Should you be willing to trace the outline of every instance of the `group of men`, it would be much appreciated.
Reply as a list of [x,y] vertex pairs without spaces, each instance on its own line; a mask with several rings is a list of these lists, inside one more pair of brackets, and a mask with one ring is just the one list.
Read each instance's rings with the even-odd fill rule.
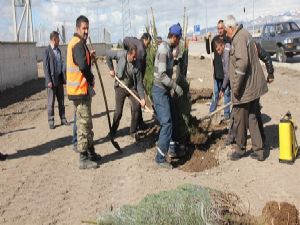
[[[218,35],[212,40],[211,49],[214,50],[214,91],[210,111],[213,112],[217,106],[219,98],[224,96],[224,104],[227,104],[231,99],[233,107],[230,116],[230,107],[224,109],[224,119],[231,119],[229,129],[228,138],[226,144],[235,144],[235,151],[230,155],[231,160],[238,160],[246,155],[247,133],[247,129],[249,129],[252,143],[252,150],[251,157],[260,161],[265,161],[265,140],[266,138],[264,133],[259,101],[261,96],[268,92],[267,83],[271,83],[274,79],[274,70],[270,56],[259,44],[255,42],[247,30],[243,28],[242,24],[239,25],[233,16],[229,14],[224,23],[223,19],[218,21]],[[268,75],[266,79],[265,77],[259,59],[265,63]],[[207,50],[210,48],[209,43],[210,34],[208,34],[207,45]]]
[[[250,34],[230,15],[225,21],[219,20],[217,25],[218,35],[214,37],[211,44],[207,41],[207,52],[214,51],[214,93],[209,112],[216,110],[220,98],[224,97],[225,105],[231,101],[233,105],[231,113],[229,105],[224,111],[224,120],[231,119],[227,144],[235,143],[236,147],[231,156],[232,161],[245,156],[247,135],[247,129],[249,128],[252,141],[253,157],[259,160],[264,160],[263,152],[265,137],[261,118],[259,98],[268,91],[266,81],[270,82],[274,79],[273,75],[274,71],[270,57],[260,46],[254,42]],[[46,50],[44,60],[44,65],[48,98],[48,121],[50,129],[54,129],[54,99],[55,95],[58,101],[61,124],[68,125],[63,104],[63,84],[66,84],[68,99],[74,102],[74,149],[80,154],[79,161],[79,169],[85,169],[96,168],[102,157],[95,152],[93,140],[93,129],[91,107],[92,96],[94,95],[94,76],[91,71],[92,62],[95,58],[95,51],[87,48],[87,42],[89,27],[89,21],[87,17],[80,15],[76,21],[76,32],[68,45],[66,69],[64,68],[60,51],[58,47],[59,37],[57,32],[52,32],[50,36],[50,44]],[[146,127],[142,117],[141,107],[145,107],[145,94],[143,82],[146,68],[146,50],[151,41],[151,36],[147,32],[139,39],[130,36],[124,39],[124,50],[114,51],[107,51],[106,60],[112,78],[116,78],[114,87],[115,91],[115,110],[111,132],[112,137],[115,137],[122,115],[124,102],[127,96],[131,103],[131,112],[130,139],[133,143],[139,139],[138,130]],[[173,136],[176,132],[172,117],[176,111],[172,105],[172,98],[180,97],[183,93],[182,88],[172,79],[174,62],[174,51],[178,46],[183,33],[180,24],[174,24],[169,29],[167,40],[159,43],[155,58],[152,93],[154,107],[157,119],[161,127],[157,147],[157,154],[155,160],[159,166],[166,168],[173,168],[167,160],[167,156],[180,157],[186,153],[175,145]],[[259,57],[267,64],[268,76],[266,80],[259,62]],[[123,86],[124,85],[140,98],[140,102],[135,100]],[[116,68],[115,68],[112,60],[116,60]]]

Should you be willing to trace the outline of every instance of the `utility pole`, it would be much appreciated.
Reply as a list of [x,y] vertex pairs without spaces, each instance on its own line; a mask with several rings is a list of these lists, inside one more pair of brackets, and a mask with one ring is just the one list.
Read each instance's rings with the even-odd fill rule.
[[252,1],[253,5],[253,15],[252,26],[253,26],[252,29],[253,27],[253,31],[252,35],[254,36],[254,18],[255,20],[254,13],[254,0]]
[[245,15],[246,20],[245,23],[245,27],[247,31],[248,29],[248,24],[247,13],[246,6],[246,2],[245,0],[244,8],[243,8]]
[[124,38],[124,37],[131,34],[131,18],[130,13],[129,0],[121,0],[122,2],[122,16],[123,32],[123,40]]
[[[33,28],[32,15],[31,4],[31,0],[12,0],[13,17],[14,35],[15,41],[20,41],[20,32],[23,22],[25,16],[26,23],[25,21],[25,41],[29,41],[33,42],[34,41]],[[23,10],[21,14],[21,15],[18,16],[19,11],[18,8],[22,8]],[[19,16],[21,17],[19,23],[17,23],[17,20]],[[29,37],[30,35],[30,39]]]
[[207,26],[208,26],[207,17],[207,0],[205,0],[205,8],[206,22],[206,35],[208,33]]

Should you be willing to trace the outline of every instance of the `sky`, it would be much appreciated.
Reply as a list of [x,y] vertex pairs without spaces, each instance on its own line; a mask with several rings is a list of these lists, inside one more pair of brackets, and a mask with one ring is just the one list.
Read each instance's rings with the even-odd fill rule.
[[[218,20],[225,17],[230,14],[234,15],[238,21],[243,21],[252,20],[253,16],[253,2],[254,4],[254,18],[264,15],[277,15],[293,9],[300,9],[300,0],[284,0],[284,2],[279,0],[170,0],[124,0],[129,2],[130,13],[131,29],[124,35],[139,36],[143,30],[147,21],[147,16],[150,20],[151,16],[150,6],[154,11],[155,20],[159,35],[163,37],[167,36],[168,27],[177,22],[182,24],[184,7],[187,8],[187,14],[189,18],[189,26],[188,30],[192,31],[194,25],[199,24],[202,31],[207,27],[215,27]],[[104,27],[110,32],[112,41],[115,42],[123,38],[122,7],[122,0],[31,0],[34,32],[37,39],[43,44],[47,44],[50,32],[64,25],[66,28],[67,41],[70,40],[75,28],[75,21],[78,16],[82,14],[88,17],[90,21],[90,31],[92,39],[96,42],[102,38],[100,37]],[[14,37],[13,32],[13,19],[12,0],[0,0],[0,13],[1,17],[0,24],[0,41],[13,41]],[[129,10],[125,10],[127,18],[129,18]],[[21,7],[16,14],[21,15]],[[25,34],[20,37],[24,39]],[[245,7],[246,13],[243,12]]]

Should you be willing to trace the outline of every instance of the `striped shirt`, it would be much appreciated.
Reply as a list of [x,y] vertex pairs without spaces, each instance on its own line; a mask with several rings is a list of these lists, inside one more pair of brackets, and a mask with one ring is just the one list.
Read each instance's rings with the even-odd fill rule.
[[175,81],[172,80],[173,70],[174,59],[173,58],[173,48],[171,48],[169,43],[167,42],[162,42],[158,47],[158,48],[155,59],[154,68],[154,85],[156,85],[165,89],[166,89],[174,88],[175,90],[176,85]]

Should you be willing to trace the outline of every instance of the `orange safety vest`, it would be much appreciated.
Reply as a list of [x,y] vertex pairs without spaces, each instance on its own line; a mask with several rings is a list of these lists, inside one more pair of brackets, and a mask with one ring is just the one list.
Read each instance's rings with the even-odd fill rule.
[[[86,79],[83,75],[78,66],[74,63],[73,54],[73,49],[76,44],[81,41],[79,37],[74,36],[71,40],[68,45],[67,52],[67,66],[66,70],[67,74],[66,78],[67,82],[66,81],[67,94],[69,97],[74,96],[78,96],[87,95],[88,93],[88,84]],[[87,64],[90,65],[91,63],[90,54],[87,48],[86,49],[86,54]]]

